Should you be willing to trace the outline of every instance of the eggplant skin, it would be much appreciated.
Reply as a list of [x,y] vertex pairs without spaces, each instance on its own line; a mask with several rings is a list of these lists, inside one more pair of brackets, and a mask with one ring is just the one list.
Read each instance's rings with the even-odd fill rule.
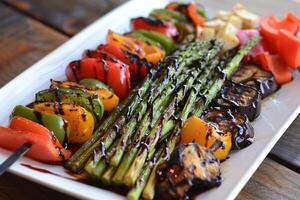
[[156,190],[155,195],[156,193],[155,199],[169,200],[174,199],[188,199],[192,195],[196,193],[202,192],[211,188],[219,186],[221,182],[220,162],[219,161],[210,150],[196,143],[180,144],[174,151],[169,160],[164,162],[158,166],[157,172]]
[[226,109],[219,107],[212,107],[206,111],[204,115],[204,119],[209,122],[217,128],[217,130],[220,134],[224,134],[230,132],[232,136],[232,149],[242,149],[247,147],[253,143],[254,141],[254,129],[246,115],[242,113]]
[[281,87],[277,84],[275,79],[272,73],[268,72],[253,64],[246,64],[240,67],[239,67],[237,71],[235,72],[231,78],[231,80],[237,83],[241,83],[248,86],[253,87],[260,91],[263,99],[275,92]]
[[214,105],[222,107],[246,114],[250,121],[252,121],[256,119],[260,114],[261,110],[261,99],[262,101],[261,93],[256,89],[252,87],[238,83],[233,82],[228,80],[225,84],[217,98],[214,101]]

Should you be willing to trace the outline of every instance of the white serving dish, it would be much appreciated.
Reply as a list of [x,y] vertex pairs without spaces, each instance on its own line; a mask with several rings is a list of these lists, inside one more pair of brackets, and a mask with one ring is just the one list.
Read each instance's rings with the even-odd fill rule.
[[[170,1],[166,0],[132,0],[109,13],[95,22],[17,77],[0,90],[0,108],[1,112],[0,121],[0,125],[7,125],[9,116],[15,105],[30,103],[34,98],[34,93],[49,86],[49,80],[52,78],[59,80],[65,79],[64,71],[66,66],[70,61],[80,58],[83,50],[94,48],[100,43],[104,41],[107,30],[110,29],[121,33],[129,30],[129,19],[136,16],[146,15],[154,8],[160,8],[166,5]],[[256,141],[249,147],[241,151],[232,153],[229,160],[222,163],[223,183],[219,188],[213,189],[197,197],[197,199],[215,200],[216,199],[234,199],[258,167],[275,144],[299,113],[300,107],[300,95],[298,94],[300,82],[299,75],[290,83],[283,86],[276,94],[264,101],[262,108],[262,114],[254,123],[256,137]],[[15,174],[38,183],[81,199],[124,199],[124,197],[112,192],[99,188],[72,180],[63,177],[73,178],[60,166],[56,166],[40,163],[27,158],[22,158],[13,165],[9,171]],[[291,10],[295,12],[300,10],[299,2],[290,0],[279,0],[275,1],[271,0],[240,1],[248,6],[250,10],[262,15],[266,15],[275,14],[282,17],[287,11]],[[236,1],[228,0],[201,0],[211,14],[220,9],[230,9]],[[48,170],[62,176],[60,177],[49,174],[43,173],[24,167],[21,163]],[[12,153],[4,149],[0,149],[0,163]]]

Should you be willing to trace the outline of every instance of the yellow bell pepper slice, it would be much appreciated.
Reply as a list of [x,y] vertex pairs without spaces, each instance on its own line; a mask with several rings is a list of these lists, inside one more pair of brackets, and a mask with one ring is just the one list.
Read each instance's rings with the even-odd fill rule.
[[222,145],[214,151],[215,156],[221,161],[225,160],[227,158],[232,146],[231,135],[230,133],[226,133],[223,135],[218,134],[214,127],[208,123],[195,116],[192,116],[186,120],[181,131],[181,135],[180,142],[182,144],[193,142],[195,142],[204,146],[208,148],[210,148],[218,141],[222,142]]
[[51,80],[51,87],[74,88],[76,88],[85,90],[88,92],[93,93],[97,93],[99,98],[102,102],[104,106],[104,110],[107,112],[111,112],[112,110],[118,106],[119,102],[119,97],[109,90],[105,88],[89,87],[69,81],[59,81]]
[[37,103],[33,104],[33,109],[40,112],[51,114],[55,114],[61,116],[63,119],[67,121],[67,124],[70,130],[70,132],[68,136],[68,141],[71,143],[83,144],[85,142],[90,138],[93,133],[95,123],[94,118],[92,114],[82,107],[77,105],[64,103],[52,102],[46,102],[44,103]]

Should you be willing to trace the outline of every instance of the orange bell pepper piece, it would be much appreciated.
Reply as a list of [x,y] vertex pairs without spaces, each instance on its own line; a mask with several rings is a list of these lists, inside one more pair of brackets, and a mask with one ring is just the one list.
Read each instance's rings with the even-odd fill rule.
[[135,54],[142,58],[144,58],[146,54],[145,52],[140,45],[135,43],[131,38],[115,33],[110,30],[109,29],[107,36],[107,43],[110,44],[115,45],[133,54]]
[[197,9],[197,4],[194,2],[192,2],[188,4],[187,9],[187,14],[192,21],[195,26],[199,26],[203,27],[205,24],[205,20],[202,16],[198,14]]
[[226,133],[222,135],[218,134],[213,126],[199,118],[195,116],[192,116],[186,120],[183,127],[181,131],[180,143],[183,144],[189,143],[191,142],[195,142],[209,148],[213,147],[214,144],[218,141],[222,143],[222,145],[214,151],[215,156],[221,161],[226,159],[232,147],[232,137],[230,132]]
[[144,58],[149,62],[153,63],[157,63],[159,61],[164,58],[165,54],[164,50],[161,49],[153,45],[151,45],[141,40],[134,38],[125,36],[109,31],[107,37],[107,43],[110,44],[115,45],[119,47],[124,50],[136,55],[143,59]]
[[288,68],[289,67],[285,64],[284,63],[279,55],[271,55],[267,52],[262,53],[264,54],[259,55],[260,62],[261,64],[263,69],[266,70],[271,71],[274,76],[277,83],[279,84],[283,84],[288,82],[292,80],[292,75]]

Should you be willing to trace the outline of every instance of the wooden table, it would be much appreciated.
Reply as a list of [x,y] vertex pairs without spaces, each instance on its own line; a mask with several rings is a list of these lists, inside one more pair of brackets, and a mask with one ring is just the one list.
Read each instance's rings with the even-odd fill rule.
[[[78,32],[90,23],[115,7],[127,0],[70,0],[66,1],[56,0],[2,0],[0,3],[0,87],[2,86],[34,63]],[[236,199],[242,200],[247,199],[251,200],[260,199],[300,199],[300,133],[300,117],[298,117],[277,144]],[[69,199],[73,198],[7,173],[0,177],[0,199]]]

